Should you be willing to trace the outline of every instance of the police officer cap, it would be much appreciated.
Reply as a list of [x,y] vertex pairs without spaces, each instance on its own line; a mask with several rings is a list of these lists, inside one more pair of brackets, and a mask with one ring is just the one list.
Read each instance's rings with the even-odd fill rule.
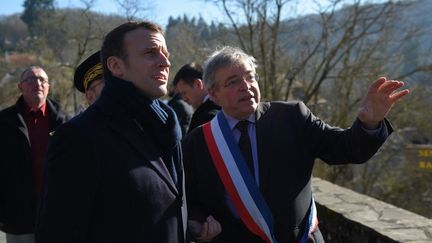
[[103,78],[103,75],[102,64],[100,60],[100,51],[96,52],[90,56],[79,65],[76,70],[74,76],[74,83],[76,88],[80,91],[84,93],[90,86],[91,82]]

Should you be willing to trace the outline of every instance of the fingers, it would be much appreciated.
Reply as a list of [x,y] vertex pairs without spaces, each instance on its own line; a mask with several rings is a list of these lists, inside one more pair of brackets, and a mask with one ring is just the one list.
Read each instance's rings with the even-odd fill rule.
[[408,94],[409,94],[409,90],[407,89],[405,89],[394,93],[390,95],[390,99],[392,103],[396,102],[400,99]]
[[201,231],[198,236],[197,239],[200,240],[207,240],[209,235],[208,232],[209,226],[208,222],[205,222],[202,224]]
[[200,241],[204,241],[213,239],[216,236],[222,231],[222,228],[219,222],[211,216],[208,216],[206,220],[201,226],[201,231],[195,238]]
[[208,227],[208,235],[212,235],[213,237],[217,235],[221,232],[221,227],[220,223],[211,216],[210,215],[207,219]]
[[404,84],[402,81],[392,80],[386,80],[378,89],[379,92],[386,94],[390,94],[400,87],[404,86]]
[[379,88],[387,79],[385,77],[381,77],[379,78],[371,84],[370,88],[368,89],[372,92],[376,92]]

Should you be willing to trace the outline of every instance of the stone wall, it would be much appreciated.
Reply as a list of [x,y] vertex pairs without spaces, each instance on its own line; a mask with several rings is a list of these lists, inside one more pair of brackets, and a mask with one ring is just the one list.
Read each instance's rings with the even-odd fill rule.
[[[317,178],[313,178],[312,183],[314,195],[317,206],[319,222],[319,226],[325,238],[327,243],[415,243],[432,243],[432,220],[394,206],[364,195]],[[0,243],[5,243],[4,233],[0,232]]]
[[412,243],[421,243],[432,242],[432,220],[383,202],[317,178],[313,178],[312,182],[314,195],[317,205],[319,224],[320,229],[328,243],[393,243],[397,242]]

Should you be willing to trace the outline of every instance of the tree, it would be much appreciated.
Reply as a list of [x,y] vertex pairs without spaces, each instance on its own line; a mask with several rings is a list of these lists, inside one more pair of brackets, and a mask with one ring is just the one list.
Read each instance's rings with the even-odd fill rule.
[[275,99],[279,98],[277,87],[275,83],[277,79],[277,73],[276,66],[280,59],[278,49],[282,9],[290,0],[273,0],[223,0],[221,1],[214,1],[215,4],[220,5],[227,16],[237,39],[238,43],[243,50],[257,58],[260,65],[259,73],[261,82],[260,85],[264,95],[268,99]]
[[14,51],[19,49],[21,44],[23,43],[28,35],[28,31],[26,26],[19,17],[18,15],[13,15],[5,17],[1,22],[0,20],[0,54],[9,51]]
[[130,21],[142,18],[144,18],[145,14],[145,12],[149,10],[151,5],[145,1],[143,0],[116,0],[117,4],[119,5],[124,17],[125,17],[127,21]]
[[21,18],[27,25],[31,36],[33,37],[37,35],[39,31],[44,29],[40,25],[40,21],[41,17],[48,17],[54,13],[54,0],[25,0],[23,5],[24,11]]

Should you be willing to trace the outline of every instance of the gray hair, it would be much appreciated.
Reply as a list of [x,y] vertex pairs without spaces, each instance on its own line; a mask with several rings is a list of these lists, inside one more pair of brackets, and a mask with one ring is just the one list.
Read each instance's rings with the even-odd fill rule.
[[24,70],[21,74],[20,77],[20,82],[23,81],[23,77],[27,74],[27,72],[31,71],[35,69],[40,69],[44,71],[45,73],[45,71],[42,67],[37,65],[32,65],[34,66],[30,66],[25,69]]
[[215,77],[216,72],[221,68],[226,67],[232,65],[238,65],[244,63],[249,65],[255,71],[257,67],[256,61],[254,57],[247,54],[239,48],[228,46],[224,46],[218,50],[214,51],[204,63],[203,78],[206,88],[212,88],[216,85],[217,81]]

